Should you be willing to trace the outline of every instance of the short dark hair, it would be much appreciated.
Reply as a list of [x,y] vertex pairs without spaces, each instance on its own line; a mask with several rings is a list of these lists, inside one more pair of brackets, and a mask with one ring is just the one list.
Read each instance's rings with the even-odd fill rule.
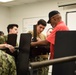
[[0,31],[0,36],[3,34],[5,33],[2,31]]
[[47,23],[46,22],[44,19],[40,19],[37,23],[37,25],[43,24],[41,25],[46,26]]
[[16,24],[10,24],[7,26],[7,30],[9,34],[9,29],[13,29],[13,27],[17,27],[18,29],[18,25]]

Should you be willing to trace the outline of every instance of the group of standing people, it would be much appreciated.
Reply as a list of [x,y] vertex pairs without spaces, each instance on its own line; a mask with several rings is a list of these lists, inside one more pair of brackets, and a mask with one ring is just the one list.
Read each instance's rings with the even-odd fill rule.
[[[50,12],[49,11],[48,17],[49,19],[47,23],[44,19],[40,19],[37,23],[36,26],[37,24],[37,29],[36,27],[37,31],[37,41],[35,42],[31,42],[31,46],[35,47],[35,46],[50,45],[50,52],[51,54],[50,59],[53,59],[54,57],[54,51],[55,39],[55,35],[57,31],[62,31],[66,30],[64,31],[70,30],[68,28],[62,20],[62,18],[59,11],[55,10],[54,10]],[[1,50],[0,51],[0,75],[17,75],[15,61],[14,62],[14,57],[6,53],[5,51]],[[18,25],[16,24],[9,24],[7,28],[8,34],[17,34],[18,32]],[[44,55],[42,54],[30,59],[30,62],[42,61],[43,60],[48,60],[48,54],[47,53]],[[5,36],[4,39],[3,44],[1,41],[0,44],[0,49],[10,48],[8,49],[13,53],[15,50],[16,49],[12,46],[6,43],[6,41],[4,41],[8,38],[5,39]],[[47,24],[48,22],[52,27],[52,31],[51,32],[47,37],[42,34],[42,32],[45,28]],[[42,67],[44,68],[39,68],[37,71],[37,75],[48,75],[48,67]],[[33,36],[33,31],[32,31],[27,32],[32,34],[32,38]],[[3,36],[5,35],[0,35]]]

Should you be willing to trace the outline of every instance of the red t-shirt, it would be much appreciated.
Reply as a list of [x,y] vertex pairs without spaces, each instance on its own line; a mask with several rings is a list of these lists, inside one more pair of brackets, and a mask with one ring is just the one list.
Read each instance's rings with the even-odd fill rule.
[[55,33],[58,31],[62,31],[66,30],[64,31],[69,30],[67,26],[65,25],[63,21],[62,21],[58,23],[56,27],[55,27],[51,33],[46,39],[49,43],[50,41],[50,46],[51,58],[52,60],[54,57],[54,51],[55,39]]

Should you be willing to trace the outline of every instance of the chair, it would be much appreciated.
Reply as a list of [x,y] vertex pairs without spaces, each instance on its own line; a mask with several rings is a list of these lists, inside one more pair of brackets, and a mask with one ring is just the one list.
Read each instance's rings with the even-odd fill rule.
[[[56,34],[55,44],[55,48],[54,52],[55,54],[54,53],[54,58],[58,58],[63,57],[76,55],[76,31],[58,31]],[[52,74],[53,75],[76,75],[76,61],[70,61],[72,62],[67,62],[53,65]]]
[[17,75],[29,75],[29,60],[30,48],[31,38],[31,34],[29,33],[22,33],[20,36],[20,41],[19,48],[19,52],[17,60]]

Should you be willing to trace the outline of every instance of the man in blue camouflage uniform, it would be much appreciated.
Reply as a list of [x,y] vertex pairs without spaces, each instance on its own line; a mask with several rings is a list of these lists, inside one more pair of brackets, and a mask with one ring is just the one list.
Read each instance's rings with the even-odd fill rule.
[[[1,50],[0,51],[0,75],[17,75],[16,70],[15,62],[14,61],[14,57],[13,57],[10,55]],[[8,44],[0,44],[0,49],[10,48],[8,49],[13,53],[15,51],[14,47]]]

